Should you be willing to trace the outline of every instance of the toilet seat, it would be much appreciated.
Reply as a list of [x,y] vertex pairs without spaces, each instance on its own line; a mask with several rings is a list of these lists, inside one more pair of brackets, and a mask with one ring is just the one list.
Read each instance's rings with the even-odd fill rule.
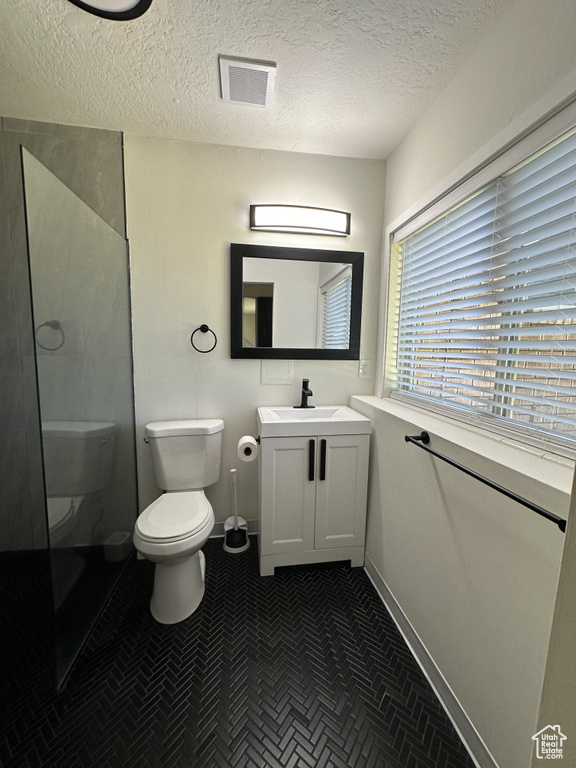
[[190,537],[202,530],[213,518],[212,508],[203,491],[166,492],[146,508],[138,518],[136,522],[136,530],[138,535],[142,540],[153,543],[164,543],[177,542]]

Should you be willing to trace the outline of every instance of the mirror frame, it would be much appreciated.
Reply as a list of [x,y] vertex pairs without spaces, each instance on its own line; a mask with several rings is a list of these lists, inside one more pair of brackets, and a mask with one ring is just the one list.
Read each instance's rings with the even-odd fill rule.
[[[231,353],[231,359],[306,359],[329,360],[358,360],[360,356],[360,346],[364,252],[253,245],[231,243],[230,256]],[[348,349],[242,347],[243,298],[243,261],[244,257],[351,264],[352,270],[351,308],[350,327],[350,345]]]

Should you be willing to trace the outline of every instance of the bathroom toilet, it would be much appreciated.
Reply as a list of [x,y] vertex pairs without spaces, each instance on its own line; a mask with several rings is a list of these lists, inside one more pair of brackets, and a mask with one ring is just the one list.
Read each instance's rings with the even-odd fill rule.
[[212,508],[203,490],[219,479],[223,421],[219,419],[196,420],[153,422],[145,427],[146,440],[150,447],[156,484],[165,492],[144,510],[136,521],[133,539],[136,549],[147,559],[155,563],[154,587],[150,605],[152,615],[159,623],[172,624],[184,620],[196,610],[204,595],[205,563],[201,549],[211,534],[215,522]]
[[82,548],[95,546],[96,530],[103,516],[102,493],[109,485],[112,477],[115,439],[117,427],[113,422],[47,420],[42,422],[42,442],[45,473],[45,485],[53,586],[54,607],[56,611],[63,605],[84,571],[86,562]]
[[52,549],[91,545],[94,531],[103,514],[99,494],[109,485],[112,473],[116,424],[111,422],[73,421],[42,421],[42,436],[50,543]]

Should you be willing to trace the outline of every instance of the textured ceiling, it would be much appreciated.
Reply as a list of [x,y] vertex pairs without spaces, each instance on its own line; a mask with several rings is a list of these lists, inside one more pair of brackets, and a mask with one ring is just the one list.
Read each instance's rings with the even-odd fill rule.
[[[100,19],[63,0],[0,0],[0,115],[119,130],[151,136],[251,147],[376,159],[385,158],[455,72],[470,46],[514,0],[154,0],[147,14],[131,22],[116,22]],[[219,86],[218,54],[277,61],[276,91],[273,106],[266,110],[222,103]]]

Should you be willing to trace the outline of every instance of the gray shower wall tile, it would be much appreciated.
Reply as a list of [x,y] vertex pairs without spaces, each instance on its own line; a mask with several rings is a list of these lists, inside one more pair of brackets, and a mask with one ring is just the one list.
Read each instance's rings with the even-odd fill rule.
[[[22,145],[121,235],[125,237],[122,134],[0,118],[0,428],[4,437],[0,444],[0,596],[3,608],[0,624],[1,670],[0,711],[5,702],[7,711],[13,712],[26,701],[36,701],[55,685],[54,613],[39,415],[34,336],[29,276],[22,168]],[[34,650],[43,652],[35,659]]]
[[3,118],[1,122],[0,145],[0,356],[1,385],[0,428],[11,437],[0,446],[0,471],[3,481],[0,491],[0,507],[3,511],[0,550],[39,549],[47,546],[45,502],[35,362],[34,327],[30,291],[21,146],[29,151],[121,235],[125,236],[124,209],[123,153],[121,133]]
[[3,132],[0,129],[0,242],[2,246],[0,250],[0,269],[3,269],[6,264],[6,260],[9,248],[9,237],[8,196],[6,186],[6,180],[5,157]]
[[[22,145],[123,237],[125,233],[124,213],[123,150],[121,142],[74,140],[66,137],[54,138],[37,133],[19,133],[7,130],[4,134],[4,154],[6,181],[4,194],[7,204],[4,208],[11,245],[4,250],[3,274],[12,275],[15,307],[11,330],[12,350],[16,342],[14,335],[14,322],[16,323],[18,348],[21,354],[30,355],[34,354],[33,337],[33,317],[30,297],[24,193],[21,151]],[[7,332],[10,334],[10,324],[6,324]],[[85,129],[79,129],[81,136]]]
[[[15,305],[13,287],[11,272],[8,270],[0,269],[0,357],[3,358],[17,356],[18,352],[18,345],[17,326],[15,318]],[[0,238],[0,250],[4,249],[4,243]]]
[[14,139],[14,135],[4,133],[4,154],[6,181],[7,212],[9,224],[9,247],[5,256],[7,270],[11,271],[15,306],[14,319],[17,326],[19,355],[32,355],[34,352],[32,314],[30,293],[24,199],[19,145]]
[[34,356],[21,356],[20,365],[24,410],[24,425],[26,440],[26,451],[29,476],[28,481],[28,492],[30,500],[30,518],[31,522],[29,532],[32,548],[36,549],[46,547],[48,543],[44,475],[41,436],[40,415],[38,407],[38,394],[36,368],[36,361]]
[[10,233],[8,213],[8,197],[6,187],[3,134],[0,130],[0,358],[11,357],[18,355],[18,328],[16,320],[16,310],[13,283],[13,264],[10,245]]
[[[31,130],[14,130],[18,121],[4,119],[8,180],[17,179],[21,185],[21,146],[27,150],[124,238],[126,233],[125,226],[122,134],[118,133],[112,141],[112,132],[105,131],[104,141],[100,136],[100,131],[93,129],[74,128],[67,126],[49,126],[42,132]],[[27,126],[39,125],[28,122]]]
[[[15,290],[14,279],[15,254],[12,245],[10,218],[13,208],[10,191],[7,184],[4,135],[0,131],[0,388],[0,429],[5,438],[0,441],[0,508],[2,515],[0,530],[0,551],[14,551],[41,548],[46,545],[46,534],[42,535],[41,529],[45,516],[38,504],[32,501],[29,471],[29,462],[24,387],[20,356],[21,352],[18,297]],[[38,481],[42,480],[41,472]]]
[[[2,395],[0,409],[0,433],[9,436],[9,440],[0,440],[0,508],[2,512],[2,524],[0,528],[0,552],[46,548],[47,542],[42,474],[30,473],[30,454],[26,423],[26,405],[24,400],[21,361],[16,357],[0,359],[0,380],[2,384]],[[36,488],[30,481],[35,474],[37,479]]]

